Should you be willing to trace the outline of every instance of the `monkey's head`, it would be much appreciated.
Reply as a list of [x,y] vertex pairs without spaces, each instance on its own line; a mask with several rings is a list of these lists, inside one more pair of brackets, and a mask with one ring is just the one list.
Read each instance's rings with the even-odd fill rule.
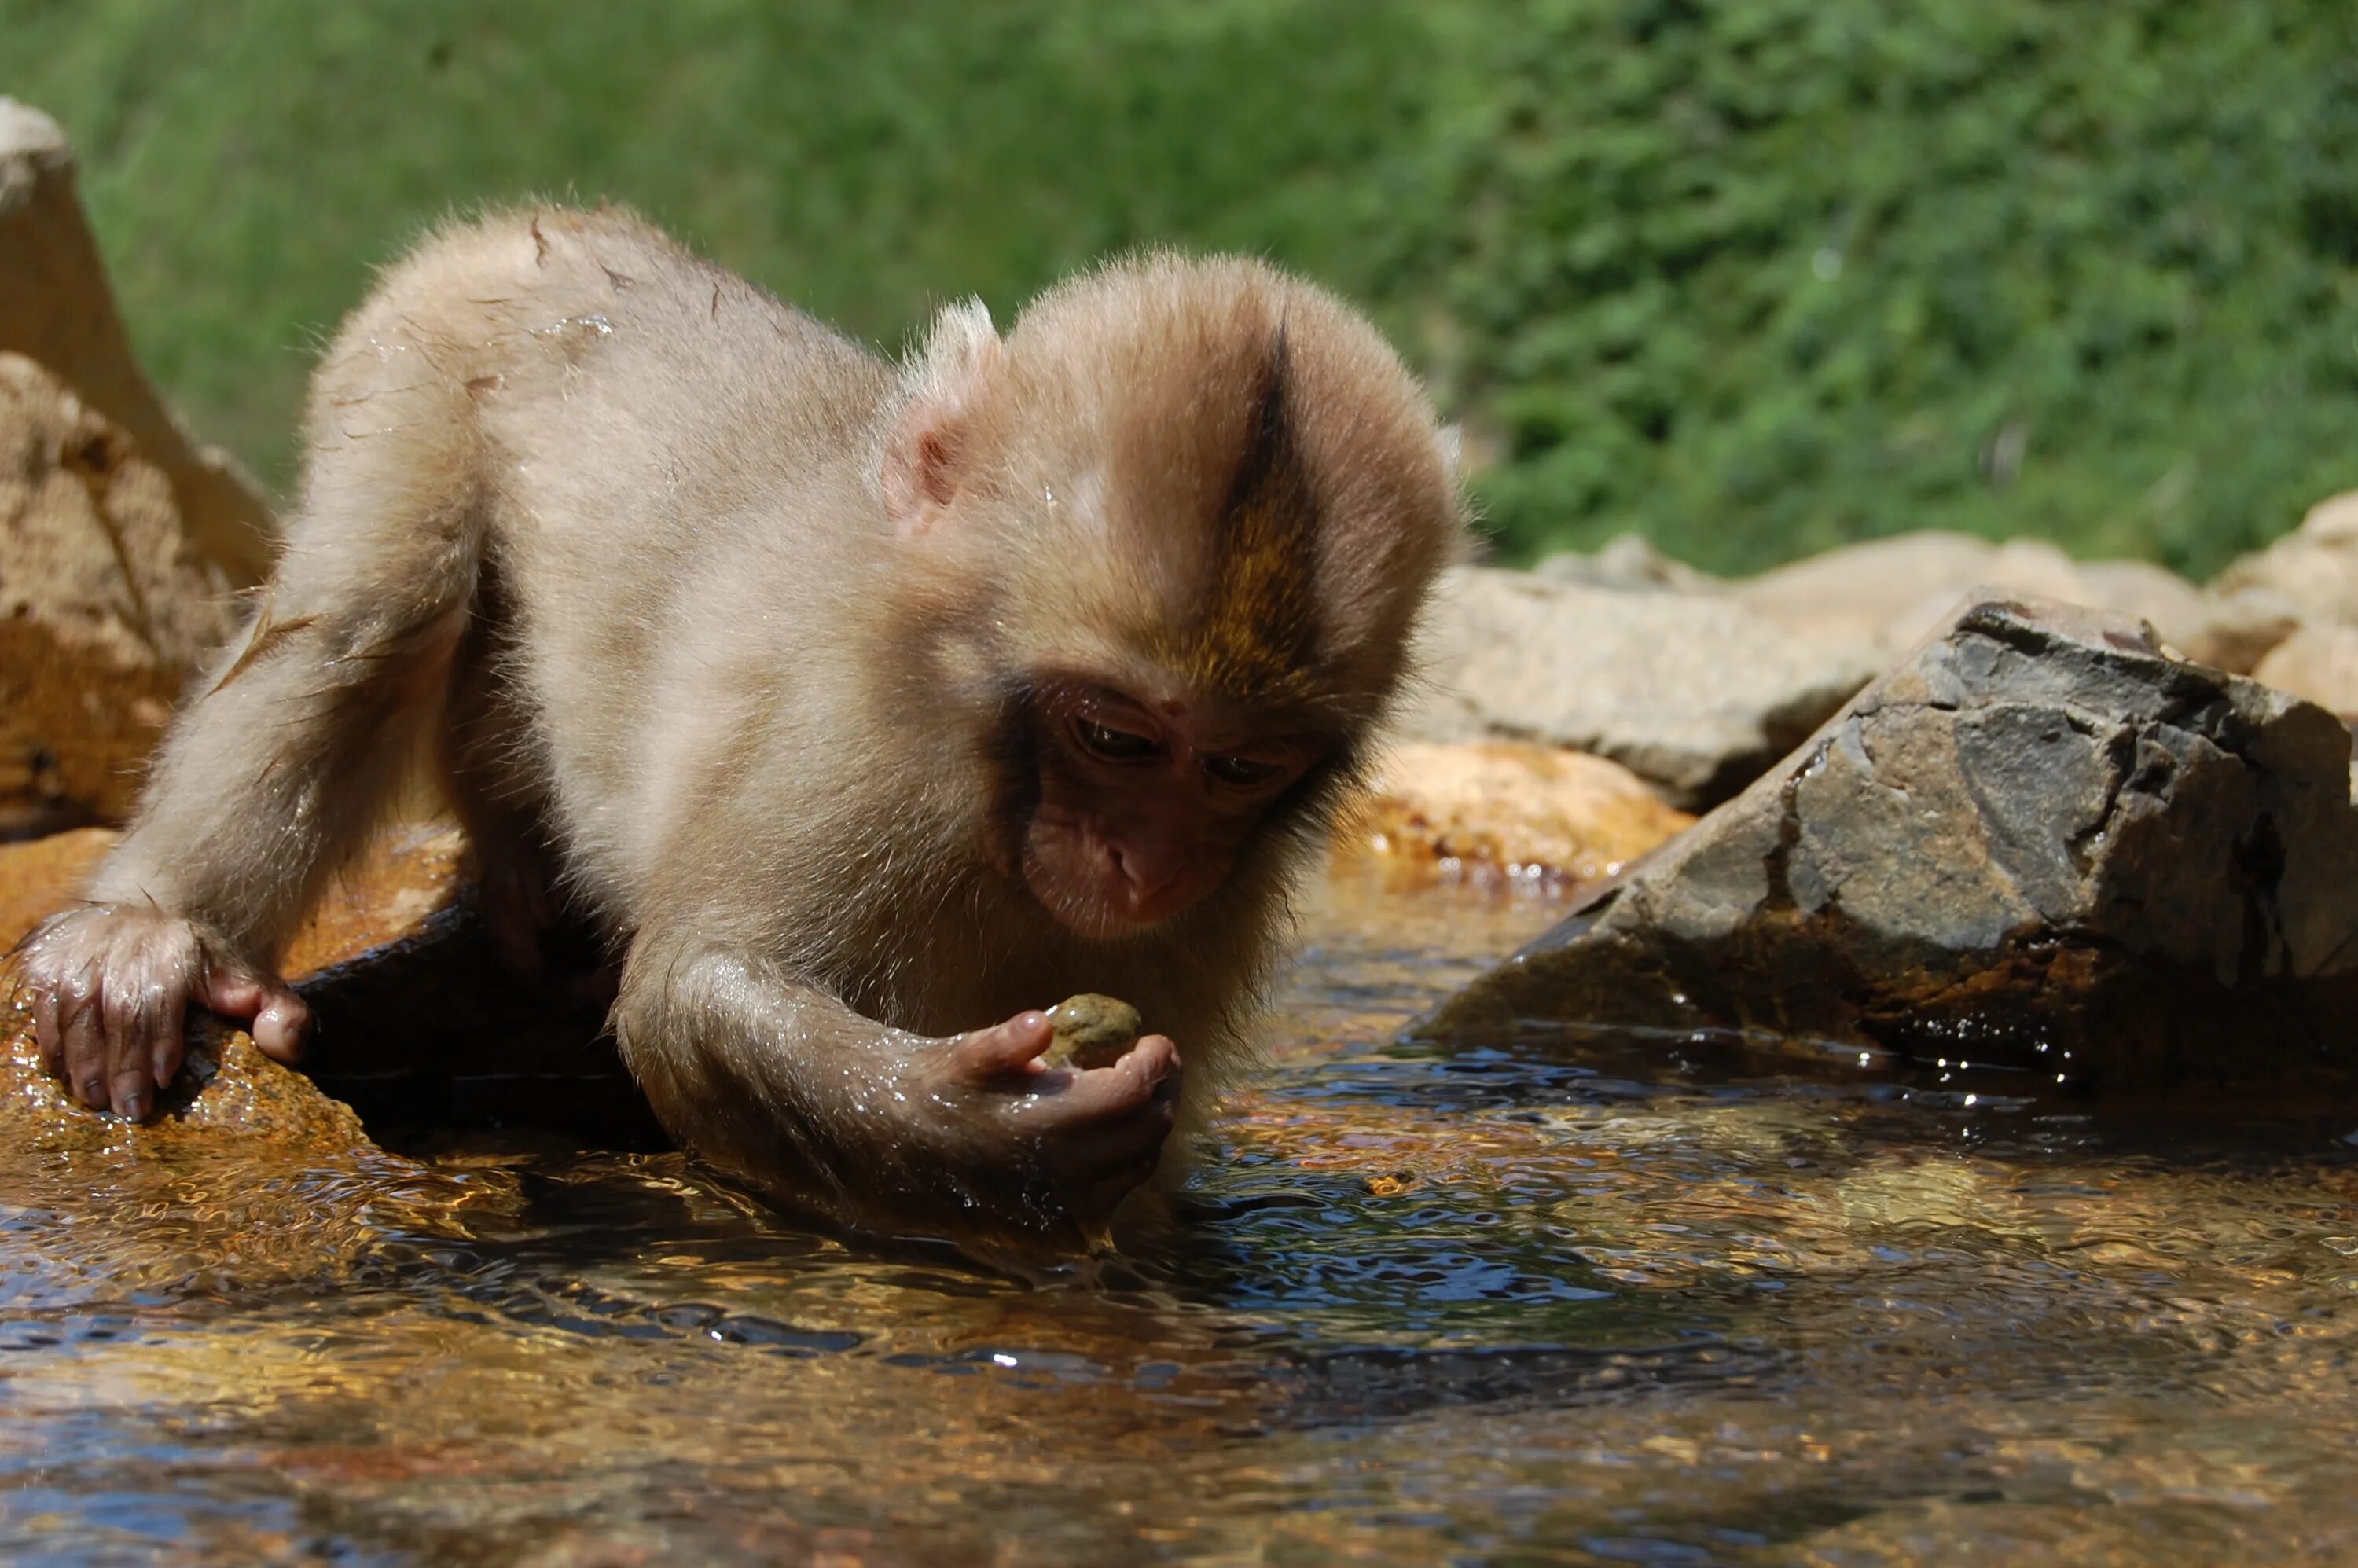
[[1148,255],[1116,264],[1035,300],[1003,341],[979,303],[945,309],[908,376],[882,445],[878,473],[916,663],[904,667],[974,720],[958,742],[985,750],[997,784],[985,835],[992,862],[1076,935],[1112,939],[1152,928],[1314,836],[1404,673],[1412,632],[1437,570],[1460,551],[1464,522],[1445,444],[1422,392],[1370,325],[1325,293],[1251,261]]

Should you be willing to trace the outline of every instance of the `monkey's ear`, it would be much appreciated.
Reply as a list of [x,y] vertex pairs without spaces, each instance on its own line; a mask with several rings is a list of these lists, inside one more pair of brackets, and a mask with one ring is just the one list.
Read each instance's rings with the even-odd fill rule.
[[923,353],[908,368],[906,400],[886,441],[880,478],[886,513],[896,531],[906,536],[923,533],[949,507],[966,475],[968,430],[976,406],[1001,373],[1005,351],[982,301],[971,298],[943,308],[936,317]]
[[1434,442],[1447,480],[1454,484],[1462,478],[1463,449],[1463,430],[1462,426],[1453,423],[1439,427],[1435,432]]

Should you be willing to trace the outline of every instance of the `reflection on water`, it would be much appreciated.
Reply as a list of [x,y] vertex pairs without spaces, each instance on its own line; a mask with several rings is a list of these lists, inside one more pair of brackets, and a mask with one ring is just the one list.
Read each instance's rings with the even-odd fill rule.
[[1400,1022],[1551,918],[1550,904],[1468,890],[1391,896],[1346,875],[1314,909],[1265,1078],[1219,1126],[1179,1206],[1092,1276],[1033,1289],[924,1251],[881,1252],[791,1230],[676,1156],[601,1154],[480,1136],[313,1169],[157,1168],[88,1153],[18,1162],[0,1182],[0,1557],[84,1561],[618,1563],[692,1561],[900,1563],[1452,1561],[1860,1563],[1967,1558],[2216,1562],[2358,1552],[2358,1149],[2324,1138],[2268,1151],[2000,1108],[1646,1070],[1659,1052],[1448,1054],[1387,1044]]

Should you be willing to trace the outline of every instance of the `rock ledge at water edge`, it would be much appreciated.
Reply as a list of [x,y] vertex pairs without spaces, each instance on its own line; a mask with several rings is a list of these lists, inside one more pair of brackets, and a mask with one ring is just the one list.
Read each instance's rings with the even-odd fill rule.
[[1912,1071],[1945,1086],[2020,1093],[2093,1088],[2127,1097],[2217,1095],[2271,1103],[2296,1093],[2358,1103],[2358,815],[2351,804],[2351,732],[2329,712],[2288,694],[2169,656],[2144,623],[2057,604],[1973,598],[1908,658],[1747,791],[1584,902],[1558,926],[1437,1010],[1414,1033],[1474,1042],[1585,1025],[1742,1032],[1748,1041],[1800,1042],[1790,1058]]

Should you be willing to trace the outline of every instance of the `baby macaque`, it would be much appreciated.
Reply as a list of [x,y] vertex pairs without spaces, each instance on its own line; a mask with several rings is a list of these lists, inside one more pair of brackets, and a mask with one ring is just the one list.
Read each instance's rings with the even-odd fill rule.
[[[1156,1167],[1170,1128],[1232,1071],[1296,873],[1403,674],[1410,634],[1434,574],[1460,547],[1461,511],[1427,401],[1370,326],[1324,292],[1253,261],[1141,254],[1050,290],[1002,338],[977,302],[944,308],[919,351],[897,367],[624,214],[540,209],[448,231],[397,265],[343,329],[314,380],[306,481],[279,562],[243,635],[203,676],[155,765],[138,817],[77,907],[48,923],[20,955],[42,1054],[87,1105],[145,1119],[178,1066],[191,1002],[243,1022],[267,1054],[293,1060],[309,1026],[306,1005],[273,972],[281,946],[419,752],[431,756],[473,842],[482,903],[502,951],[529,976],[544,929],[568,908],[596,920],[624,960],[611,1025],[657,1115],[683,1142],[795,1204],[858,1227],[993,1246],[1075,1243]],[[1103,1067],[1048,1067],[1047,1000],[1085,986],[1131,999],[1161,1027]]]

